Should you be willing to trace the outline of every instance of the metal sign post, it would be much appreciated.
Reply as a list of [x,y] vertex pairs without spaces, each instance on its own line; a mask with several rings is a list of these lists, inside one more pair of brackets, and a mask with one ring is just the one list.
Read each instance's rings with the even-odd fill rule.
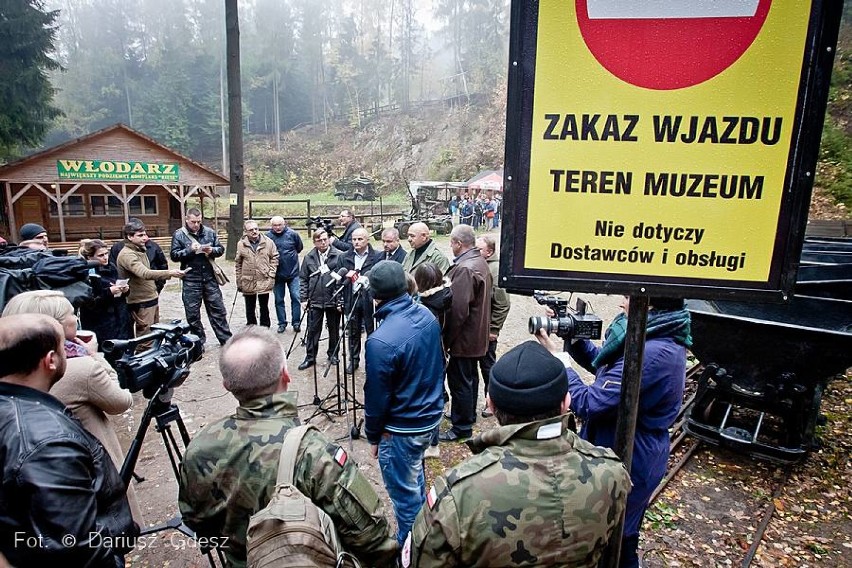
[[[648,296],[634,294],[629,300],[624,360],[621,389],[621,401],[616,425],[615,452],[622,460],[628,472],[631,471],[636,424],[638,412],[647,321],[649,302]],[[625,512],[623,512],[614,530],[607,549],[600,563],[600,568],[618,568],[621,545],[621,538],[624,528]]]

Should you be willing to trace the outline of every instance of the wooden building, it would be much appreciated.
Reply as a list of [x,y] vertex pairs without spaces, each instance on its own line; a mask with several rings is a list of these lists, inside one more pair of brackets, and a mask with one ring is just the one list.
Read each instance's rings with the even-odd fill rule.
[[129,217],[140,217],[152,237],[169,235],[181,226],[186,209],[208,198],[213,199],[215,209],[217,188],[230,185],[229,179],[122,124],[116,124],[85,136],[45,150],[0,167],[0,233],[13,241],[18,241],[18,230],[24,223],[37,223],[46,228],[51,241],[74,241],[84,238],[118,239]]

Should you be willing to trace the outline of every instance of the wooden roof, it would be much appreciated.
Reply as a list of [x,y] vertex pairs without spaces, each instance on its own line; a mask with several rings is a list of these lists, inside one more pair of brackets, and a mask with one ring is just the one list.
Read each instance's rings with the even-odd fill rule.
[[0,167],[0,180],[23,182],[56,182],[58,178],[56,163],[57,159],[134,161],[141,162],[168,161],[179,163],[179,181],[171,183],[219,186],[230,185],[230,180],[217,172],[171,149],[151,138],[123,124],[119,123],[38,152]]

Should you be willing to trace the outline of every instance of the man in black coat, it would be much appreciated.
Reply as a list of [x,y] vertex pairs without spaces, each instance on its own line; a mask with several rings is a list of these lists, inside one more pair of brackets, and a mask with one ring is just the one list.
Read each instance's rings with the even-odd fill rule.
[[362,228],[361,224],[355,219],[351,210],[345,209],[341,211],[338,221],[340,225],[344,226],[344,233],[338,238],[329,235],[329,243],[335,248],[343,252],[349,251],[353,248],[352,241],[352,234],[357,229]]
[[363,280],[358,284],[358,278],[366,278],[374,264],[381,260],[381,255],[370,246],[368,232],[362,228],[357,228],[352,235],[353,249],[343,254],[341,266],[347,269],[347,276],[349,280],[345,285],[344,294],[344,314],[351,314],[348,327],[349,341],[349,359],[346,366],[346,372],[351,373],[359,367],[360,362],[362,327],[366,330],[368,335],[374,331],[374,313],[373,298],[368,287],[364,287]]
[[302,283],[300,287],[300,300],[306,303],[308,331],[306,341],[306,357],[298,367],[300,371],[315,365],[322,328],[323,318],[327,320],[329,335],[327,352],[331,365],[338,362],[333,350],[339,341],[340,315],[342,308],[342,300],[339,294],[334,296],[335,287],[328,285],[333,280],[332,275],[340,269],[341,253],[329,245],[329,237],[325,230],[319,228],[313,234],[314,249],[308,252],[303,260],[299,276]]

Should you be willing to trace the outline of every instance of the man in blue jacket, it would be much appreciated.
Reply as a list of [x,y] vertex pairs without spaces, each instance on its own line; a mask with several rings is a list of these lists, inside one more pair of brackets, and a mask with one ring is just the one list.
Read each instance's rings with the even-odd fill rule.
[[270,220],[271,230],[266,234],[273,242],[278,250],[279,256],[279,262],[276,274],[274,289],[275,305],[278,324],[278,333],[283,333],[287,326],[287,319],[285,299],[288,289],[290,294],[292,323],[294,332],[299,333],[301,317],[299,266],[299,260],[298,255],[303,251],[303,243],[298,233],[288,227],[282,216],[273,216]]
[[393,503],[397,522],[397,540],[401,545],[409,532],[416,516],[425,501],[426,494],[423,460],[425,450],[429,447],[432,433],[440,421],[443,408],[443,387],[444,363],[441,345],[441,331],[437,320],[425,306],[415,303],[408,294],[405,273],[400,264],[390,260],[382,260],[373,267],[369,275],[370,288],[377,305],[375,316],[379,323],[378,328],[367,338],[365,350],[366,380],[364,387],[365,405],[365,431],[373,456],[378,458],[385,486]]

